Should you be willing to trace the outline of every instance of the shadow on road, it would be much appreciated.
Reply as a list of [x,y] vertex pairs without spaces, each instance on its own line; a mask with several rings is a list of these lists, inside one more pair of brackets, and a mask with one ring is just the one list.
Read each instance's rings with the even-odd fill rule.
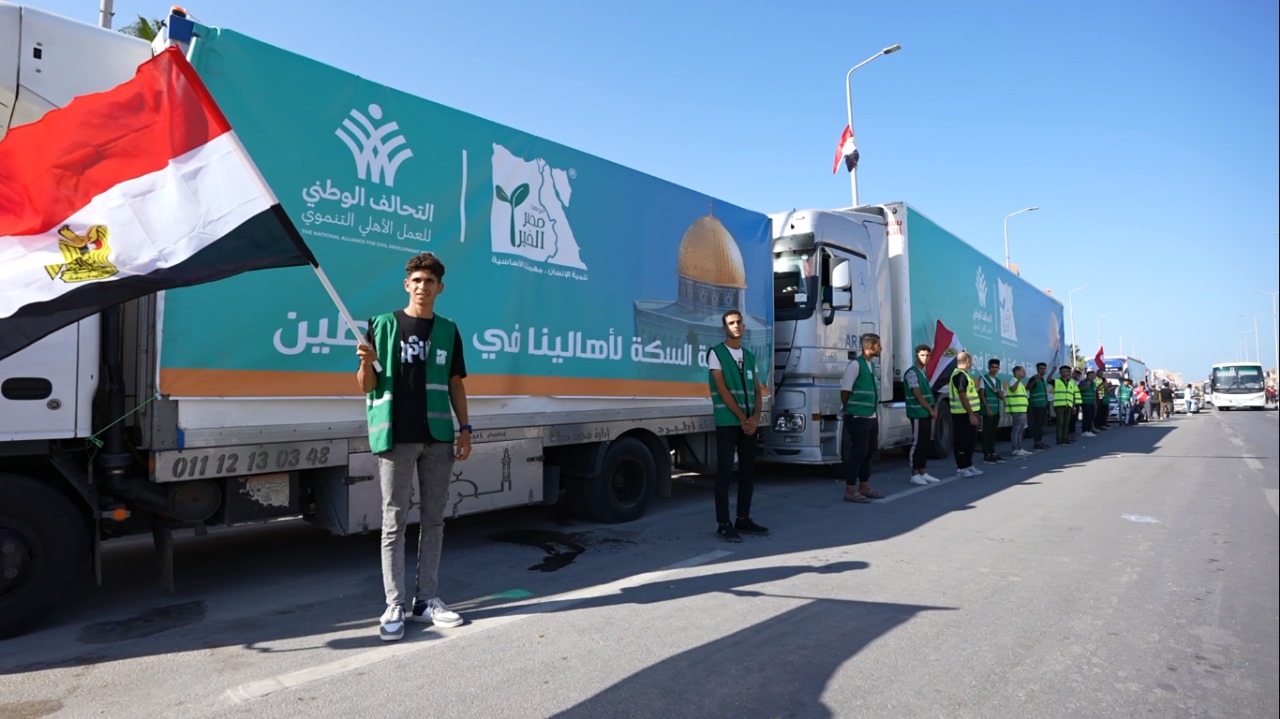
[[[474,599],[464,603],[468,622],[529,610],[518,603],[599,585],[676,564],[696,554],[732,548],[733,556],[710,561],[736,561],[874,542],[911,532],[949,513],[971,509],[980,499],[1008,489],[1055,482],[1058,471],[1112,454],[1153,454],[1185,418],[1137,427],[1114,428],[1093,439],[985,469],[984,476],[937,485],[902,500],[858,505],[841,503],[842,482],[818,471],[763,465],[758,472],[756,514],[774,529],[773,536],[731,546],[715,541],[710,477],[692,477],[675,485],[672,497],[657,500],[646,517],[624,526],[569,520],[552,507],[530,507],[448,521],[441,581],[449,597]],[[0,643],[0,675],[235,646],[254,653],[367,650],[380,644],[375,631],[383,600],[377,534],[338,538],[298,521],[220,531],[203,538],[178,537],[176,564],[178,591],[171,595],[156,589],[149,543],[129,540],[107,548],[103,589],[87,588],[34,634],[12,640],[22,648],[8,653]],[[769,685],[797,682],[808,689],[798,695],[816,700],[828,675],[861,646],[920,612],[938,608],[818,599],[769,622],[663,661],[564,714],[590,717],[599,706],[626,706],[631,695],[657,697],[667,708],[648,706],[649,716],[681,707],[680,715],[735,694],[758,696],[757,706],[772,706],[782,699],[768,696]],[[853,561],[837,569],[795,565],[717,573],[625,589],[620,595],[565,602],[545,598],[539,611],[569,611],[608,604],[661,602],[711,592],[743,593],[745,587],[810,572],[846,571],[867,566]],[[748,673],[680,691],[688,672],[738,664],[729,657],[769,653],[769,635],[813,635],[813,651],[802,656],[770,658],[771,671],[787,674],[764,682]],[[876,465],[872,484],[890,497],[912,489],[906,458],[889,454]],[[930,461],[934,475],[950,476],[955,464],[950,459]],[[441,635],[424,631],[405,641],[432,641]],[[329,636],[354,629],[363,632],[359,638]],[[671,692],[645,691],[665,685]],[[406,546],[417,547],[413,533]],[[780,703],[776,715],[789,713]]]

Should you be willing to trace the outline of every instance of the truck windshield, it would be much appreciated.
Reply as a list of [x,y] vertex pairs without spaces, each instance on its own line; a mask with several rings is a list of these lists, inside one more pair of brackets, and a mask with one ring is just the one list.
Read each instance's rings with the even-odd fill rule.
[[1264,391],[1263,374],[1261,365],[1238,365],[1218,366],[1214,367],[1211,379],[1214,392],[1227,394],[1240,393],[1255,393]]
[[813,269],[813,250],[798,251],[788,250],[774,254],[773,269],[775,315],[778,320],[793,320],[802,319],[812,314],[817,287],[817,279]]

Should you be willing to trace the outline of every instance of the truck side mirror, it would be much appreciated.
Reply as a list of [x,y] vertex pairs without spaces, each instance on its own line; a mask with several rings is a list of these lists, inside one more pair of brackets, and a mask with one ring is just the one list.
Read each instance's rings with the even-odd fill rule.
[[831,306],[832,310],[847,310],[852,308],[852,301],[850,269],[848,260],[841,260],[834,266],[831,277],[831,285],[832,289]]

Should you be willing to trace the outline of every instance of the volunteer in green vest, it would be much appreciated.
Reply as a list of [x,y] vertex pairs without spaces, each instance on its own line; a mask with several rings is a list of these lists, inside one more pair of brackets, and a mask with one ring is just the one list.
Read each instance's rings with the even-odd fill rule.
[[1075,404],[1075,384],[1071,376],[1072,368],[1068,365],[1062,365],[1059,369],[1059,377],[1053,381],[1053,405],[1055,414],[1056,444],[1061,445],[1073,443],[1069,436],[1071,419]]
[[843,424],[851,442],[851,451],[848,459],[846,483],[843,500],[847,502],[866,503],[885,496],[870,486],[870,472],[872,459],[878,447],[878,429],[879,383],[872,361],[881,355],[880,336],[866,332],[860,339],[861,354],[850,361],[842,377],[840,385],[840,398],[844,411]]
[[1096,437],[1094,426],[1097,406],[1096,402],[1097,386],[1093,370],[1088,370],[1083,379],[1079,382],[1079,386],[1083,418],[1081,436],[1086,437]]
[[1132,423],[1133,409],[1133,384],[1131,378],[1125,378],[1122,383],[1117,392],[1118,396],[1118,410],[1119,426],[1128,426]]
[[1025,457],[1031,455],[1030,451],[1023,449],[1023,436],[1026,431],[1029,405],[1028,391],[1023,382],[1026,375],[1025,368],[1016,365],[1013,370],[1013,379],[1009,381],[1006,397],[1006,410],[1011,419],[1011,454],[1015,457]]
[[996,452],[996,436],[999,424],[1001,403],[1005,398],[1003,383],[998,376],[1001,363],[999,359],[993,358],[988,361],[988,373],[982,377],[978,389],[980,406],[983,408],[982,433],[981,437],[985,463],[1000,463],[1006,460]]
[[1082,405],[1080,385],[1083,376],[1081,370],[1075,368],[1072,373],[1071,388],[1073,400],[1073,411],[1071,415],[1070,431],[1069,436],[1069,443],[1075,443],[1082,414]]
[[969,352],[959,352],[957,356],[956,366],[948,380],[950,397],[949,402],[953,433],[953,451],[957,467],[956,473],[957,477],[970,478],[982,475],[982,471],[973,466],[972,460],[979,419],[980,406],[976,382],[967,374],[973,362]]
[[1113,388],[1106,378],[1102,376],[1101,371],[1097,375],[1096,380],[1098,387],[1098,410],[1095,416],[1095,430],[1101,430],[1105,431],[1109,429],[1108,424],[1110,405],[1114,397]]
[[[714,497],[717,526],[716,534],[722,541],[741,542],[741,533],[760,535],[768,534],[768,529],[755,523],[750,517],[753,492],[753,479],[757,448],[756,434],[761,415],[760,400],[764,392],[755,356],[742,345],[745,328],[742,314],[736,310],[729,310],[721,317],[726,340],[708,350],[709,384],[716,427],[716,446],[717,468]],[[737,482],[738,486],[736,522],[731,523],[728,500],[729,486],[732,482],[735,450],[738,462]]]
[[1043,433],[1049,406],[1047,370],[1047,363],[1039,362],[1036,366],[1036,374],[1028,380],[1027,385],[1029,400],[1029,417],[1031,436],[1033,443],[1032,450],[1041,450],[1048,449],[1049,445],[1044,442]]
[[918,485],[925,485],[942,481],[927,473],[926,467],[928,454],[931,448],[933,422],[936,418],[936,401],[925,369],[931,353],[930,345],[920,344],[915,349],[916,361],[904,374],[906,410],[912,429],[912,442],[909,453],[912,470],[911,483]]
[[[382,498],[381,563],[387,607],[380,620],[379,635],[386,642],[403,638],[405,618],[449,628],[463,624],[463,619],[438,597],[438,570],[441,554],[444,513],[454,460],[466,460],[471,450],[471,431],[464,382],[466,374],[460,334],[452,321],[435,312],[435,302],[444,289],[445,266],[433,253],[422,253],[408,260],[404,285],[409,300],[405,309],[371,318],[363,343],[356,348],[360,363],[356,379],[366,398],[370,450],[376,457]],[[412,596],[405,593],[405,533],[416,473],[420,520],[416,583]],[[455,414],[460,424],[456,441],[453,420]]]

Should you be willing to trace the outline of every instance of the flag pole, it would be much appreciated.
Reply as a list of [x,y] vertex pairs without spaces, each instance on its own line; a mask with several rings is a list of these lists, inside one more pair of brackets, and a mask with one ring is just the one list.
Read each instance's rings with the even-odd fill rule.
[[[351,332],[357,338],[360,345],[368,346],[355,321],[321,267],[317,263],[312,265],[314,271],[339,311]],[[375,370],[381,373],[382,369],[379,361],[375,360],[373,364]]]

